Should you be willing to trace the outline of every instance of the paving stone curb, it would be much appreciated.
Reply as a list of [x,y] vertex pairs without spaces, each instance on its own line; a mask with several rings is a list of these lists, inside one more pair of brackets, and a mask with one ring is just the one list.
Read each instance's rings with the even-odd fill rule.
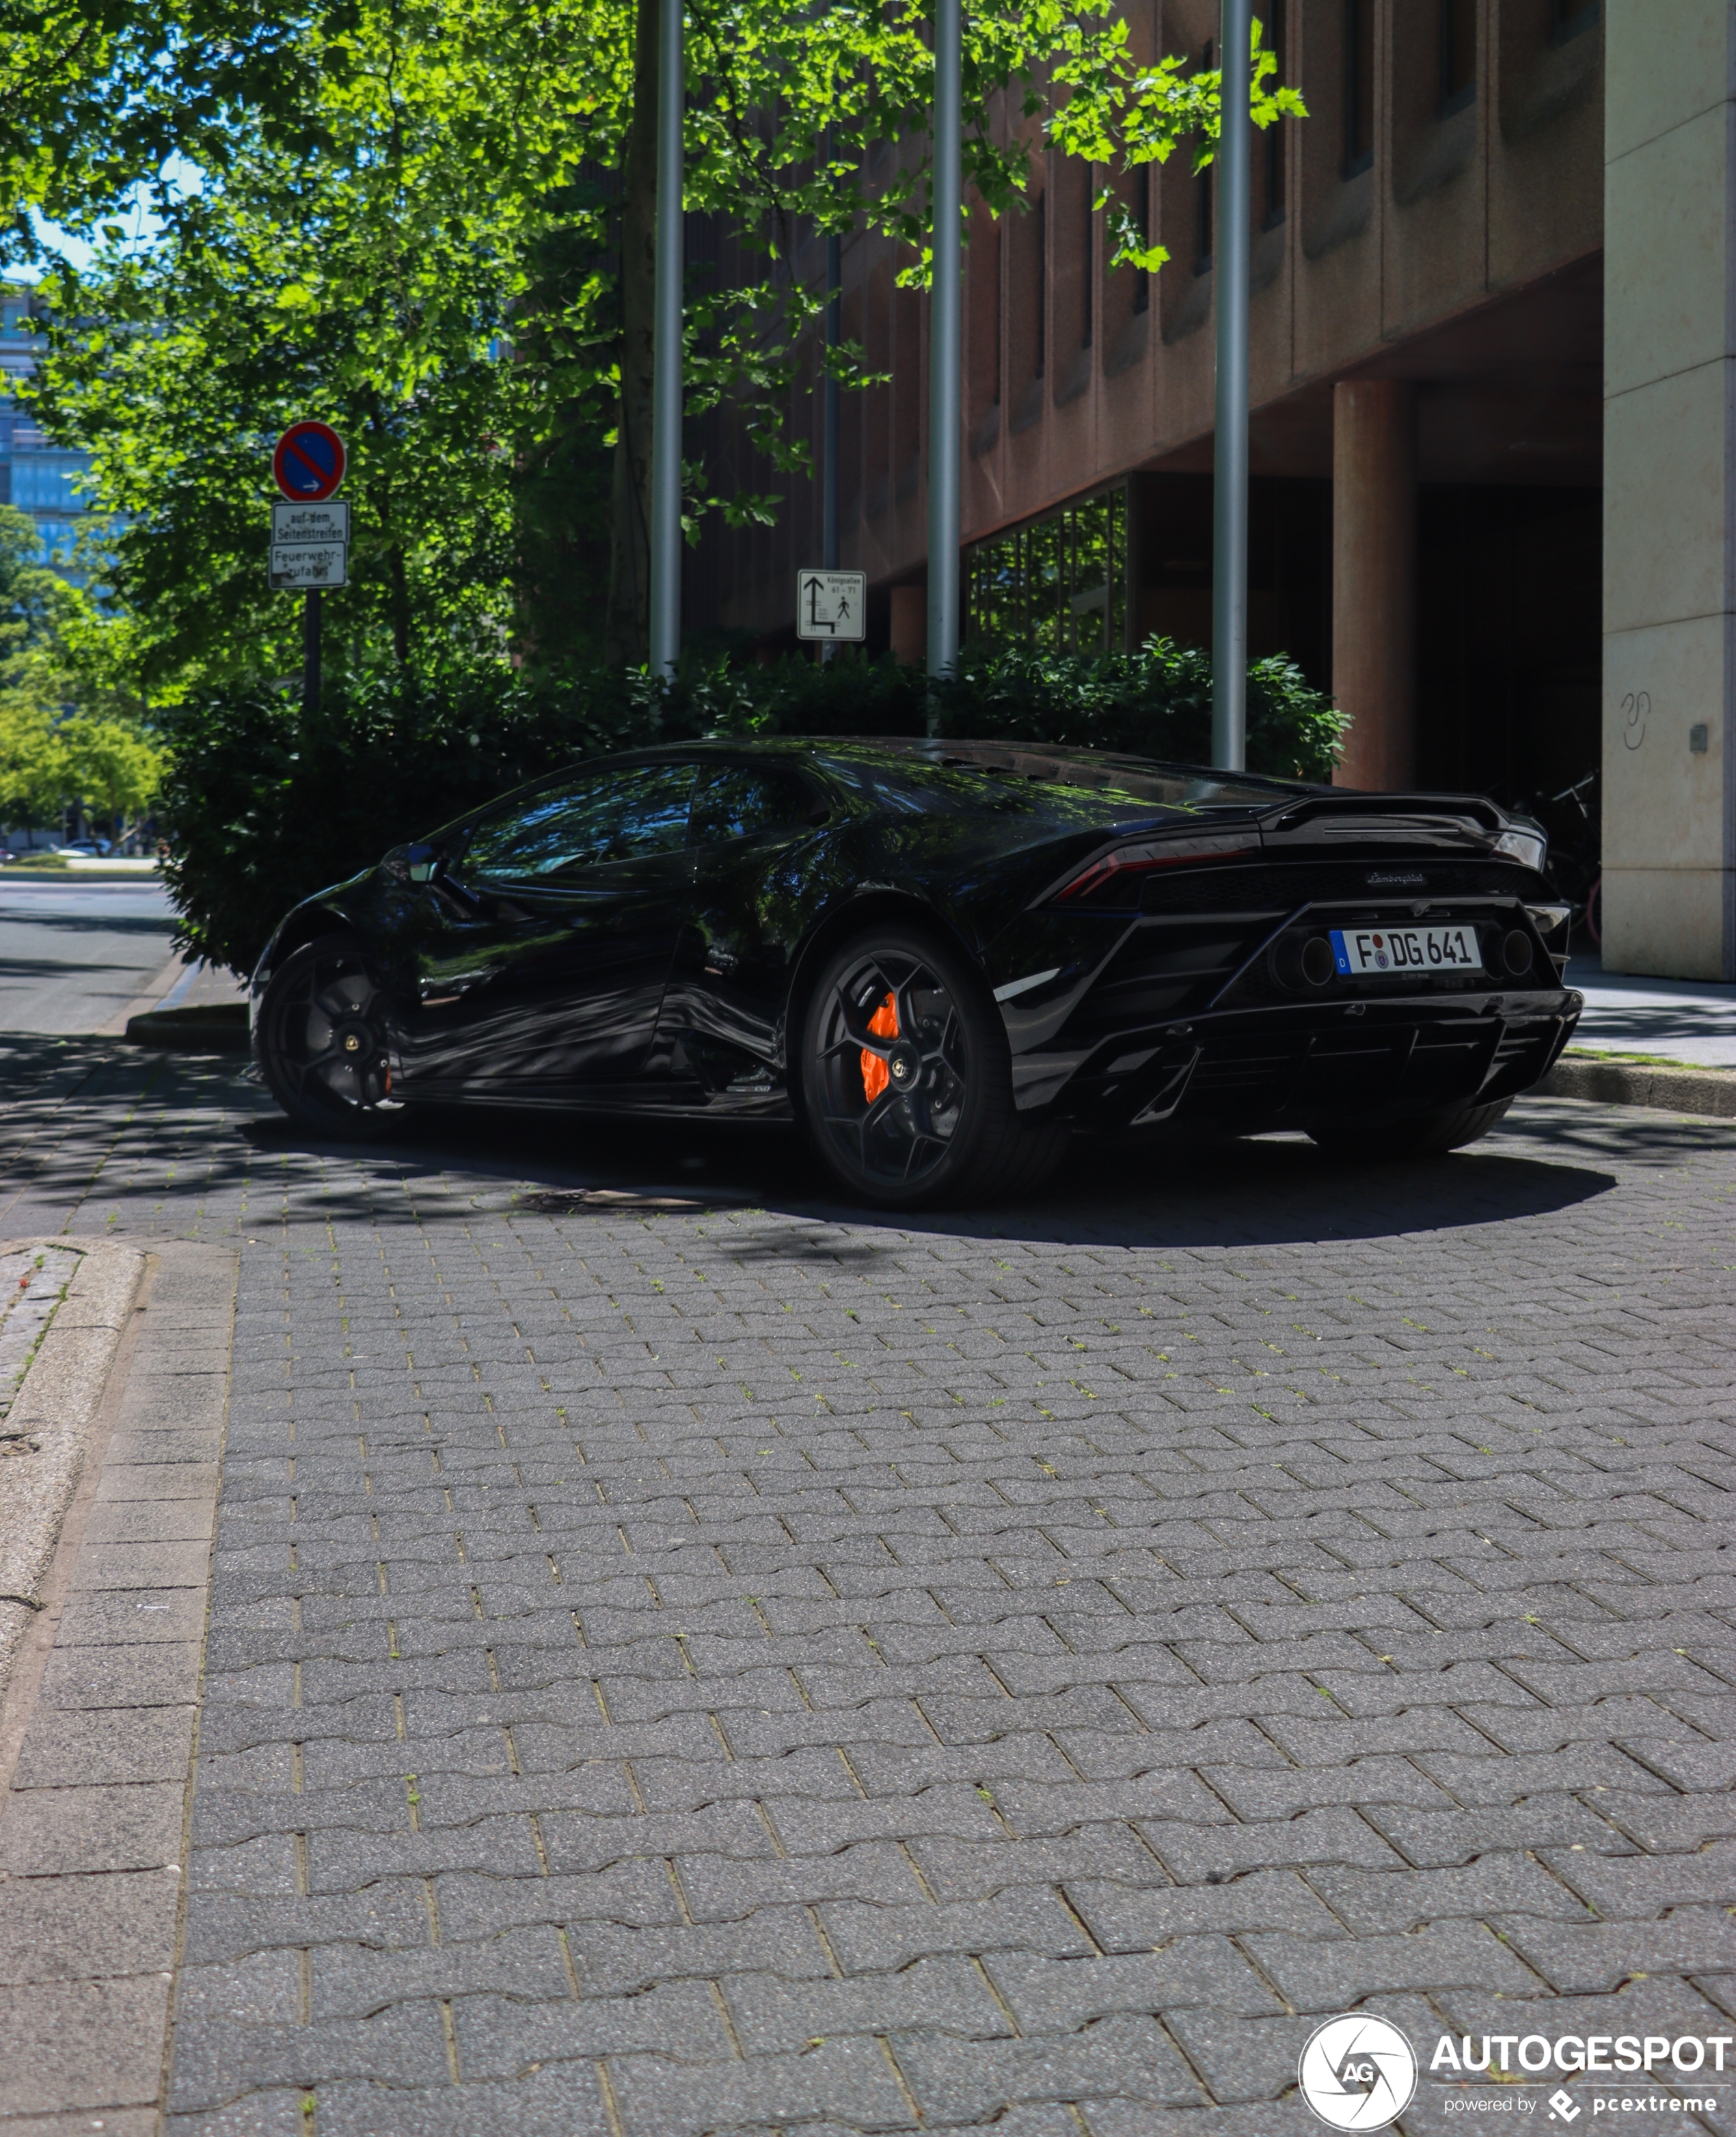
[[1689,1068],[1666,1068],[1582,1058],[1563,1057],[1537,1087],[1535,1095],[1573,1098],[1724,1117],[1736,1117],[1736,1072]]
[[171,2029],[171,1985],[179,1947],[212,1536],[227,1405],[236,1255],[224,1248],[175,1239],[151,1248],[92,1428],[78,1483],[0,1719],[0,2137],[41,2137],[74,2129],[144,2137],[158,2126]]
[[[80,1244],[81,1260],[12,1404],[7,1429],[27,1434],[34,1451],[7,1460],[0,1472],[0,1696],[3,1696],[17,1651],[41,1602],[41,1584],[54,1555],[62,1524],[82,1473],[86,1445],[146,1263],[140,1250],[115,1243]],[[0,1242],[0,1253],[70,1243],[63,1239],[34,1239]]]

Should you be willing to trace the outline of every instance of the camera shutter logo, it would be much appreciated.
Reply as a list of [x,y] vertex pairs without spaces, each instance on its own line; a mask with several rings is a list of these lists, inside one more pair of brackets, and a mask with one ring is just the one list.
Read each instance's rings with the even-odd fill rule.
[[1325,2021],[1308,2039],[1299,2062],[1299,2086],[1306,2103],[1319,2119],[1337,2130],[1373,2131],[1385,2128],[1403,2113],[1414,2095],[1419,2071],[1416,2055],[1407,2037],[1391,2023],[1368,2014],[1349,2013]]

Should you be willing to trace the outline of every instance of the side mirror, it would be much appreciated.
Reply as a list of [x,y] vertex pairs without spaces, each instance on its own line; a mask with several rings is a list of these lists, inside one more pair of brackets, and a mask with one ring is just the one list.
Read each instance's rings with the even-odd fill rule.
[[441,867],[441,857],[435,847],[426,842],[414,842],[404,849],[407,873],[410,882],[419,884],[427,883],[435,879]]

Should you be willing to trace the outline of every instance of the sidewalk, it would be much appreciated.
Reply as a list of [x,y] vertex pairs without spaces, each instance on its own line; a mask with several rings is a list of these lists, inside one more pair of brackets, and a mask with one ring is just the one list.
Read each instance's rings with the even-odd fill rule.
[[1567,981],[1583,992],[1587,1004],[1574,1041],[1575,1049],[1641,1055],[1704,1068],[1736,1067],[1736,986],[1605,973],[1596,952],[1570,961]]
[[[1302,2137],[1296,2056],[1323,2017],[1357,2007],[1404,2027],[1424,2066],[1402,2137],[1462,2129],[1470,2099],[1592,2101],[1578,2076],[1470,2087],[1427,2068],[1436,2036],[1728,2036],[1736,2030],[1736,1635],[1733,1635],[1736,1127],[1528,1099],[1489,1142],[1437,1166],[1347,1170],[1296,1139],[1080,1161],[1032,1205],[895,1223],[836,1207],[786,1139],[476,1117],[396,1146],[314,1146],[275,1115],[243,1064],[79,1042],[8,1051],[12,1102],[0,1116],[0,1234],[197,1252],[183,1306],[160,1281],[114,1414],[128,1475],[62,1569],[68,1604],[31,1726],[46,1731],[0,1822],[0,1988],[31,2023],[0,2042],[0,2137],[820,2137],[994,2129],[997,2137]],[[1736,2132],[1736,2078],[1710,2113],[1645,2124]],[[95,1798],[133,1789],[136,1842]],[[149,1463],[182,1471],[178,1493],[137,1492]]]

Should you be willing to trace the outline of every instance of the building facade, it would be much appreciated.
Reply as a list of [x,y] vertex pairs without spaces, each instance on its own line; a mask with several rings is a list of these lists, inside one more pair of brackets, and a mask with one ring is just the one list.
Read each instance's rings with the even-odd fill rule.
[[41,558],[76,583],[84,583],[85,574],[77,559],[78,537],[86,504],[77,486],[90,465],[88,455],[51,444],[18,396],[18,387],[35,365],[32,325],[41,301],[33,285],[0,281],[0,503],[27,512],[36,523],[41,543]]
[[[1736,7],[1720,0],[1268,0],[1266,38],[1309,112],[1255,140],[1250,649],[1287,652],[1353,717],[1343,783],[1470,787],[1524,801],[1582,782],[1604,818],[1607,961],[1619,968],[1736,978],[1729,691],[1736,679],[1736,285],[1732,272]],[[1024,213],[973,216],[967,267],[964,439],[967,629],[1080,647],[1134,644],[1152,630],[1209,643],[1215,188],[1184,153],[1121,183],[1124,200],[1171,257],[1155,276],[1112,267],[1091,193],[1110,174],[1039,155]],[[891,382],[845,397],[840,459],[843,564],[869,574],[873,645],[921,659],[926,557],[926,299],[898,286],[895,248],[866,236],[845,245],[843,328]],[[794,572],[821,558],[818,485],[790,481],[775,527],[714,536],[690,591],[689,616],[792,643]],[[1216,65],[1217,0],[1129,0],[1135,43]],[[710,442],[743,488],[772,488],[723,423]],[[805,389],[793,418],[821,451],[820,395]],[[817,243],[799,271],[823,274]]]

